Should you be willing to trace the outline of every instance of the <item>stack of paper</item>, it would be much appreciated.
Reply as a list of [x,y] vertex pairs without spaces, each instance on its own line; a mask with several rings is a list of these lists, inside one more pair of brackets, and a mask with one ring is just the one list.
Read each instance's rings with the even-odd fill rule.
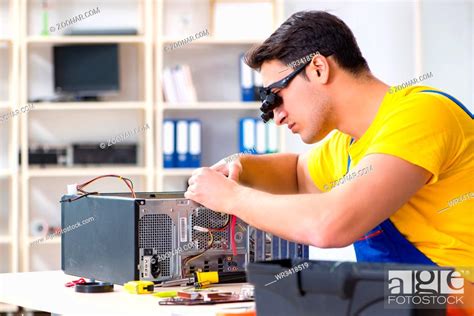
[[190,69],[189,65],[177,65],[173,67],[168,67],[164,69],[163,76],[163,89],[165,100],[166,102],[175,103],[180,103],[197,102],[196,90],[194,86]]

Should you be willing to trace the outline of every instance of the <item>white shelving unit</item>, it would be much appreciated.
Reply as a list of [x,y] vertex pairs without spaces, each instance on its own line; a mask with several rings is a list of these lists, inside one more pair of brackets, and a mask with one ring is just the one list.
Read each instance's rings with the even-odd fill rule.
[[[137,100],[122,100],[112,101],[108,100],[93,102],[42,102],[34,103],[34,108],[26,115],[22,115],[20,132],[21,150],[21,267],[22,271],[41,270],[45,264],[41,260],[41,267],[37,268],[32,265],[37,255],[43,258],[51,255],[56,257],[59,252],[60,238],[56,238],[34,246],[34,254],[30,243],[42,236],[30,236],[31,213],[37,202],[33,200],[38,190],[42,189],[43,183],[79,183],[89,178],[104,174],[117,174],[138,179],[141,185],[136,188],[142,190],[153,190],[154,176],[154,150],[153,133],[149,131],[140,134],[142,148],[138,147],[142,158],[139,166],[122,165],[100,166],[51,167],[41,168],[28,165],[28,148],[34,136],[30,130],[33,118],[36,123],[45,118],[44,112],[48,116],[65,117],[69,120],[73,120],[80,114],[86,113],[91,117],[99,117],[103,115],[113,115],[117,113],[131,113],[141,120],[140,126],[147,124],[153,131],[153,76],[150,70],[153,69],[153,31],[151,27],[153,16],[153,0],[136,0],[135,4],[139,15],[137,19],[138,35],[96,36],[45,36],[32,34],[28,24],[32,15],[38,14],[38,1],[28,0],[21,0],[20,21],[21,64],[24,65],[21,70],[20,87],[20,104],[27,104],[29,100],[29,88],[36,83],[30,81],[29,74],[33,67],[29,56],[37,50],[46,50],[55,45],[72,44],[94,44],[111,43],[119,45],[119,53],[123,47],[131,47],[137,51],[137,58],[136,75],[138,82]],[[130,74],[130,70],[125,69],[120,58],[121,66],[120,74],[122,79]],[[80,128],[100,128],[84,120]],[[54,188],[54,196],[58,199],[65,190],[65,185],[64,190],[56,193],[58,189]],[[55,216],[59,216],[59,203],[56,203],[57,211]],[[60,267],[57,261],[54,267],[46,267],[51,269]],[[51,194],[53,189],[43,190]],[[121,122],[113,123],[120,126]]]

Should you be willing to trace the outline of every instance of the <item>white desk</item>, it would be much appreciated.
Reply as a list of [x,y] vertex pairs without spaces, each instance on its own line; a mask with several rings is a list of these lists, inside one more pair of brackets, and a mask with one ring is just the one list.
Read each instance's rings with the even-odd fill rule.
[[[122,287],[115,285],[113,293],[98,293],[92,294],[75,292],[75,288],[67,288],[63,284],[78,278],[66,275],[61,271],[48,271],[43,272],[12,273],[0,274],[0,303],[6,303],[32,309],[58,314],[78,314],[97,315],[101,314],[110,315],[122,314],[135,315],[194,315],[198,316],[210,315],[215,316],[216,312],[230,308],[241,307],[249,307],[255,309],[255,304],[251,302],[196,306],[161,306],[157,304],[160,299],[149,294],[137,295],[126,293]],[[240,290],[241,284],[233,285],[216,285],[216,288],[237,292]],[[178,288],[165,288],[165,290],[173,290]]]

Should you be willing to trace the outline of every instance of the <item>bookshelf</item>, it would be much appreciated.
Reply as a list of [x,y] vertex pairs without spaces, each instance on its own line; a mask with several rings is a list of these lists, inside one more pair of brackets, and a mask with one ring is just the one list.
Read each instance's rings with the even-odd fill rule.
[[[60,225],[60,206],[57,202],[66,191],[66,184],[80,183],[93,177],[104,174],[117,174],[130,177],[139,191],[153,190],[154,176],[154,147],[152,131],[140,133],[127,141],[137,140],[139,155],[138,165],[57,166],[41,167],[28,165],[28,149],[31,144],[39,143],[53,146],[64,143],[80,142],[99,143],[134,127],[147,124],[154,130],[153,113],[153,94],[152,75],[149,70],[153,68],[153,31],[152,27],[153,13],[153,0],[130,0],[123,3],[126,8],[121,14],[126,16],[134,14],[137,35],[89,35],[85,36],[57,35],[41,35],[38,29],[41,6],[41,0],[20,0],[20,63],[25,66],[21,69],[19,97],[20,104],[32,103],[36,93],[43,90],[54,96],[52,89],[52,47],[56,45],[104,44],[109,43],[118,44],[121,83],[118,95],[108,96],[99,101],[85,102],[33,102],[34,108],[26,115],[21,115],[19,136],[21,145],[21,220],[19,224],[21,233],[21,271],[32,271],[60,269],[60,237],[34,246],[29,243],[42,237],[31,235],[30,223],[36,219],[41,219],[54,226]],[[96,4],[87,1],[78,0],[65,3],[49,1],[50,24],[70,17]],[[93,21],[94,17],[84,21],[85,25],[101,28],[100,19],[114,22],[117,11],[113,9],[113,3],[101,3],[101,17]],[[126,190],[119,184],[108,180],[96,186],[103,191],[122,191]],[[119,20],[114,27],[121,27]],[[68,7],[73,7],[77,11],[71,11]]]

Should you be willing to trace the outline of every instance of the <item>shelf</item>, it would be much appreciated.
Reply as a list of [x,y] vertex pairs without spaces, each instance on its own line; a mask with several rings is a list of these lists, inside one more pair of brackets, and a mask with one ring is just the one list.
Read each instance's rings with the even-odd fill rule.
[[35,167],[30,167],[27,173],[29,177],[59,177],[82,176],[96,176],[106,174],[118,174],[124,176],[142,175],[146,175],[147,171],[145,167],[132,167],[124,165],[112,165],[105,167],[69,167],[71,168],[63,167],[49,167],[45,168]]
[[50,44],[59,43],[145,43],[145,36],[130,35],[130,36],[121,35],[119,36],[30,36],[26,38],[27,43],[36,44],[45,44],[52,43]]
[[170,168],[166,169],[161,169],[161,171],[156,171],[157,175],[168,176],[191,176],[192,172],[196,169],[194,168]]
[[4,236],[0,236],[0,244],[5,244],[10,243],[12,239],[11,237],[7,235],[2,235]]
[[[185,47],[189,45],[250,45],[262,43],[266,39],[235,39],[219,38],[207,37],[203,37],[190,42],[185,44],[177,49]],[[165,44],[177,42],[182,40],[185,38],[180,38],[164,37],[161,43]]]
[[106,102],[37,102],[33,103],[35,111],[49,110],[117,110],[140,109],[146,109],[146,102],[132,102],[124,101],[112,102],[108,101]]
[[261,102],[205,102],[183,103],[172,103],[164,102],[162,109],[165,110],[259,110],[260,106],[261,106]]

